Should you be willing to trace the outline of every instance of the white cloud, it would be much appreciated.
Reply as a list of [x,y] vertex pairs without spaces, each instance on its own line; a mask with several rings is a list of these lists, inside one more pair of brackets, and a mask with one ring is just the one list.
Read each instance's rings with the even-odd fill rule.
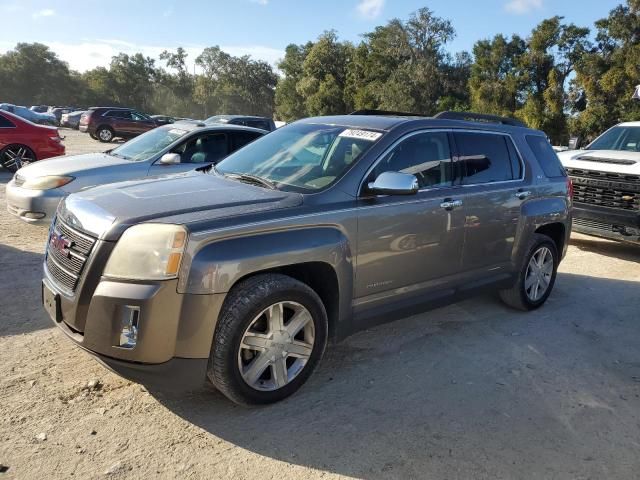
[[256,3],[263,6],[268,4],[269,2],[269,0],[251,0],[252,3]]
[[356,8],[359,15],[364,18],[369,20],[377,18],[381,13],[384,6],[385,0],[360,0]]
[[[99,66],[108,67],[112,57],[122,52],[131,55],[139,52],[154,59],[160,64],[158,58],[161,52],[165,50],[175,51],[178,45],[172,46],[142,45],[116,39],[104,39],[86,40],[79,39],[77,43],[51,42],[40,42],[49,46],[62,60],[67,62],[72,69],[82,72]],[[258,45],[224,45],[220,47],[223,51],[235,56],[250,55],[253,59],[265,61],[275,67],[277,62],[284,57],[284,50]],[[195,59],[204,49],[205,45],[182,45],[188,55],[189,71],[193,71]],[[0,41],[0,54],[15,47],[15,42]]]
[[506,3],[504,8],[508,12],[519,15],[526,14],[531,12],[535,10],[540,10],[543,6],[543,0],[511,0]]
[[43,9],[32,14],[33,18],[38,19],[36,18],[50,17],[54,16],[56,12],[52,9]]

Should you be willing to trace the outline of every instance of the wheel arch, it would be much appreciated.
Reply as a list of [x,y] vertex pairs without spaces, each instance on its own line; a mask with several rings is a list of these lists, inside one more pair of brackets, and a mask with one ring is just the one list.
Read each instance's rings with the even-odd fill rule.
[[539,226],[534,232],[540,234],[550,237],[556,246],[558,254],[562,256],[566,242],[566,236],[567,230],[564,224],[560,222],[553,222],[555,223],[550,223]]
[[222,240],[205,245],[186,261],[183,267],[186,271],[179,285],[179,291],[191,294],[227,293],[239,282],[255,275],[267,273],[282,273],[309,285],[320,297],[328,314],[330,337],[340,336],[341,327],[350,316],[353,286],[353,272],[351,252],[348,240],[339,229],[331,227],[315,227],[304,229],[290,230]]

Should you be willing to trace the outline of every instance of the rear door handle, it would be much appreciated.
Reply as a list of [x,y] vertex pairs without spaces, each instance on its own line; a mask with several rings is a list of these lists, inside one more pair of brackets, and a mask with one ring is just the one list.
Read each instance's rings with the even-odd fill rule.
[[517,199],[523,200],[531,196],[532,192],[530,191],[518,191],[515,195]]
[[457,200],[445,199],[440,205],[440,207],[446,210],[451,210],[455,208],[461,207],[463,204],[462,200]]

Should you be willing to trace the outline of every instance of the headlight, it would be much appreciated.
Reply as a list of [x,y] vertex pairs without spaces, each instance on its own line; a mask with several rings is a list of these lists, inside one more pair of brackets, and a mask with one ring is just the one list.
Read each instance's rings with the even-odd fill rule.
[[45,190],[54,189],[65,185],[69,183],[75,179],[71,176],[42,176],[25,180],[21,188],[37,190]]
[[163,224],[140,224],[127,229],[117,243],[105,267],[104,275],[124,279],[149,280],[162,280],[176,278],[179,270],[186,242],[187,232],[183,227],[177,225]]

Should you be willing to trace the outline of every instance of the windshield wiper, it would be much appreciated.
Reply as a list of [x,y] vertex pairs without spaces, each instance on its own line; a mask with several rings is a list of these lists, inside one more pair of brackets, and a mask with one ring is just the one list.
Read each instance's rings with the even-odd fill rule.
[[254,175],[242,173],[229,173],[223,175],[226,177],[236,179],[248,183],[255,184],[266,187],[273,190],[277,190],[276,183],[261,177]]
[[117,153],[116,153],[112,151],[108,151],[110,152],[105,152],[112,156],[119,158],[126,159],[124,160],[128,160],[131,158],[124,155]]

